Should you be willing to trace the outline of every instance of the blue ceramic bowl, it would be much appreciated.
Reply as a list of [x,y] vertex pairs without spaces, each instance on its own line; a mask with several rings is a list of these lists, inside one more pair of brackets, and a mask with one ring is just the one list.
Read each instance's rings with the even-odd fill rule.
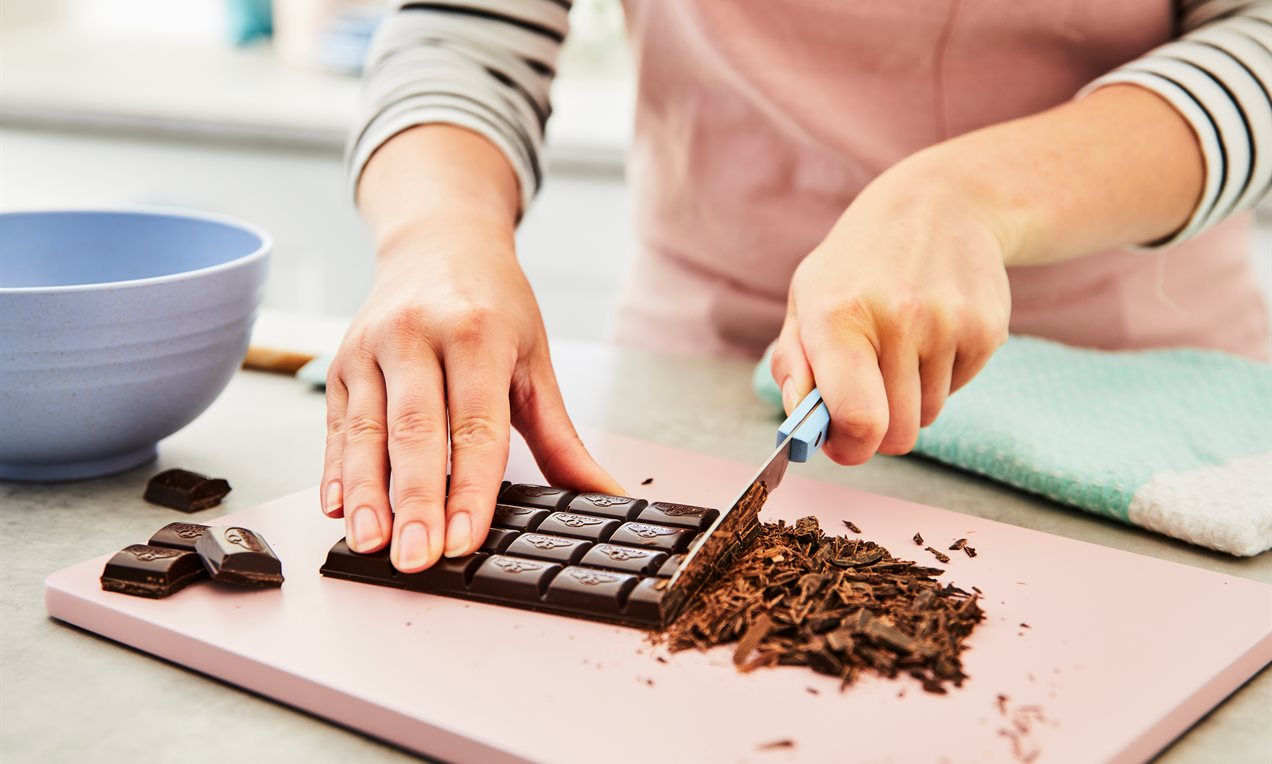
[[0,480],[53,481],[80,479],[123,471],[155,458],[157,441],[179,430],[205,410],[226,386],[245,355],[250,330],[263,293],[272,241],[267,234],[242,222],[198,213],[78,210],[0,213]]

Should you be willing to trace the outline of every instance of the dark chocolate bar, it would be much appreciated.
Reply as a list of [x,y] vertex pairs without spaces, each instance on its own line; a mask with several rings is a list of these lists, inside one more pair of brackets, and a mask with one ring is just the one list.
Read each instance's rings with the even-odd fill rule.
[[460,559],[444,558],[423,573],[403,574],[393,568],[387,549],[367,556],[352,552],[342,539],[333,546],[320,572],[329,577],[637,626],[658,628],[666,624],[668,606],[665,592],[690,543],[719,516],[716,509],[593,493],[578,494],[560,489],[520,484],[502,490],[488,535],[477,553]]
[[143,498],[151,503],[186,512],[194,512],[219,505],[221,501],[232,489],[225,479],[212,478],[182,469],[172,469],[160,473],[151,478],[147,485]]
[[106,565],[100,580],[103,590],[150,598],[164,598],[200,579],[207,577],[207,572],[197,554],[189,551],[156,546],[136,544],[128,546],[113,556]]
[[177,523],[170,523],[159,530],[151,537],[148,543],[152,546],[158,546],[189,551],[194,551],[196,541],[209,526],[199,524],[175,522]]
[[196,542],[195,549],[210,574],[214,580],[235,585],[261,588],[282,586],[283,579],[280,561],[263,537],[245,527],[208,527]]

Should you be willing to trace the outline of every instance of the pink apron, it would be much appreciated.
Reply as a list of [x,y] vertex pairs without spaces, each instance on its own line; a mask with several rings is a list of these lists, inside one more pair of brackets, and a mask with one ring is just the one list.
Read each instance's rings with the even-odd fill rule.
[[[1172,38],[1175,9],[1170,0],[1133,0],[1117,3],[1076,0],[746,0],[627,0],[626,7],[640,78],[635,138],[630,164],[642,249],[619,307],[618,341],[668,352],[757,356],[780,330],[789,280],[799,261],[819,242],[859,191],[880,172],[919,149],[972,129],[1044,110],[1069,99],[1090,80]],[[1238,216],[1165,253],[1114,251],[1056,265],[1012,269],[1009,275],[1013,294],[1012,331],[1102,348],[1198,346],[1264,358],[1268,345],[1266,309],[1249,265],[1250,217]]]

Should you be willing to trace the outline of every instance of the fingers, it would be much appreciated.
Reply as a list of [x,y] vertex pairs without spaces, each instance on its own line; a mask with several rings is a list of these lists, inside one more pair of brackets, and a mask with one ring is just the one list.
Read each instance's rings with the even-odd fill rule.
[[446,402],[442,368],[434,350],[423,342],[405,344],[382,355],[387,391],[387,453],[393,476],[393,537],[390,557],[395,568],[403,572],[415,572],[433,565],[442,555],[445,535],[444,514],[446,491],[447,428]]
[[320,497],[323,512],[330,517],[336,518],[343,517],[343,507],[342,470],[345,430],[344,424],[347,411],[348,392],[338,374],[329,372],[326,386],[327,430],[323,475],[320,485]]
[[832,332],[828,330],[815,334],[804,344],[814,375],[831,415],[831,422],[826,443],[823,448],[828,457],[839,464],[852,465],[864,463],[875,453],[888,430],[889,416],[889,403],[875,348],[865,335],[850,329]]
[[451,465],[450,493],[445,506],[446,524],[444,554],[451,558],[468,554],[479,546],[488,530],[508,459],[510,428],[509,390],[516,354],[514,340],[501,341],[497,327],[493,327],[479,340],[475,333],[459,335],[445,351],[446,383],[450,419]]
[[548,359],[545,353],[531,362],[513,381],[512,422],[523,435],[540,469],[550,484],[565,486],[579,490],[623,495],[624,490],[587,452],[568,415]]
[[933,423],[940,413],[951,390],[951,383],[955,354],[949,347],[942,347],[933,354],[921,361],[919,368],[922,388],[919,427],[925,427]]
[[344,497],[346,536],[351,550],[364,553],[381,549],[388,540],[388,533],[391,526],[391,513],[387,494],[388,462],[386,451],[385,393],[384,379],[374,361],[367,355],[342,374],[348,397],[344,428],[341,477]]
[[770,359],[770,366],[773,377],[780,387],[784,411],[789,414],[814,387],[813,373],[806,356],[800,339],[797,319],[793,311],[788,311],[786,318]]
[[895,337],[883,349],[880,367],[885,387],[888,409],[888,423],[887,430],[879,445],[878,451],[885,454],[896,455],[908,453],[913,447],[918,435],[921,403],[920,366],[916,349],[903,337]]

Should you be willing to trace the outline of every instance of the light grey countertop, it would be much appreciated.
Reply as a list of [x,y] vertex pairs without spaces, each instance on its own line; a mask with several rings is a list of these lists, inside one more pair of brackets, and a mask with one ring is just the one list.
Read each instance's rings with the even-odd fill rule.
[[[51,572],[149,536],[158,526],[187,516],[143,503],[140,498],[146,478],[164,468],[179,466],[231,479],[234,489],[222,507],[193,516],[200,523],[315,484],[319,476],[323,449],[324,396],[286,377],[244,371],[204,415],[160,446],[160,462],[103,480],[57,485],[0,483],[0,760],[7,762],[128,761],[223,762],[229,744],[237,761],[378,762],[409,760],[405,753],[264,699],[51,620],[42,607],[42,579]],[[663,357],[594,345],[559,343],[555,355],[599,372],[587,380],[561,380],[579,425],[757,464],[770,450],[775,419],[750,393],[750,363]],[[799,467],[803,475],[1264,582],[1272,582],[1272,554],[1240,561],[1077,512],[921,459],[880,457],[859,468],[841,469],[823,459]],[[1165,762],[1266,762],[1272,759],[1272,674],[1263,671],[1160,757]],[[300,323],[273,315],[257,334],[278,342]],[[339,334],[338,324],[320,327],[304,321],[310,347]]]

